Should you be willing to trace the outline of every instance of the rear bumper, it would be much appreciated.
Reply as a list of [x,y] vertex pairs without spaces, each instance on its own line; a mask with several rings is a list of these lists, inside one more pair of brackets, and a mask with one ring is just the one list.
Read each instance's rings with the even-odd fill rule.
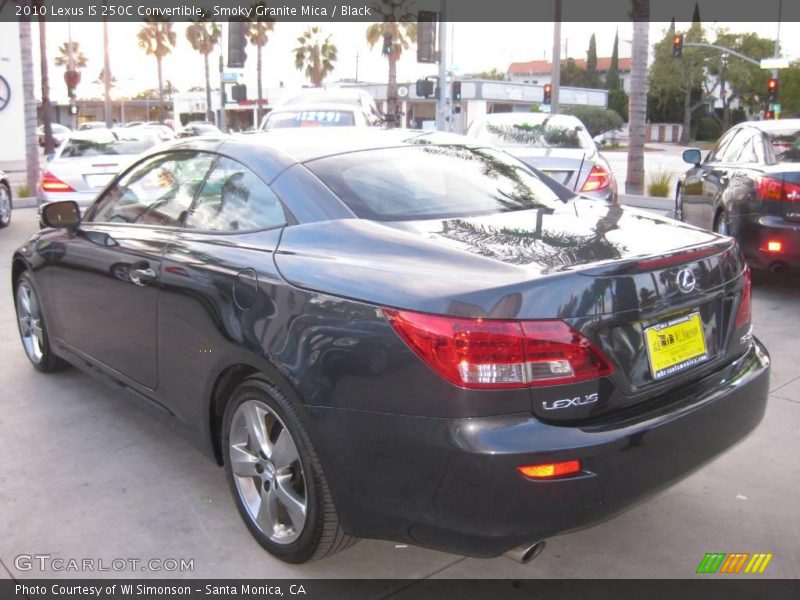
[[[777,215],[752,215],[743,220],[740,233],[738,237],[748,262],[753,268],[766,269],[780,267],[784,270],[800,271],[800,222],[787,220]],[[769,241],[780,242],[781,246],[780,251],[768,251],[768,245]]]
[[[756,340],[745,355],[723,369],[686,388],[648,402],[648,412],[615,416],[590,426],[551,426],[524,414],[468,419],[409,417],[343,409],[310,407],[312,438],[317,446],[344,526],[353,535],[403,541],[474,556],[496,556],[517,546],[603,521],[682,478],[746,436],[763,418],[769,386],[769,356]],[[546,481],[531,481],[518,474],[516,466],[580,458],[584,472],[578,476]]]

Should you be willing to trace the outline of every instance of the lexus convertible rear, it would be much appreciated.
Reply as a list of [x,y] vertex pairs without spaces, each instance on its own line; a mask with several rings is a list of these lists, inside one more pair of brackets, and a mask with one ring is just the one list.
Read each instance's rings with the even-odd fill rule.
[[353,131],[347,136],[321,130],[184,141],[146,155],[110,183],[82,219],[74,202],[51,203],[43,208],[44,228],[15,253],[13,271],[17,315],[24,348],[36,369],[52,372],[68,360],[142,400],[224,465],[237,509],[257,541],[280,559],[300,563],[344,549],[360,536],[397,540],[475,556],[513,555],[522,561],[538,553],[544,538],[604,520],[690,473],[746,436],[764,416],[769,378],[769,355],[751,332],[750,275],[734,240],[642,212],[575,196],[503,152],[455,136],[403,131]]

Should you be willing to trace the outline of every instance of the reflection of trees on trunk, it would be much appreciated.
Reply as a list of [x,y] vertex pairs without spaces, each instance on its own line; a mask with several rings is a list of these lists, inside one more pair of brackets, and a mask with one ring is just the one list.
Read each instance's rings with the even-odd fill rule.
[[621,255],[621,249],[609,241],[601,234],[577,235],[562,231],[546,230],[540,226],[535,229],[497,228],[462,219],[443,220],[443,227],[440,233],[443,237],[466,244],[479,254],[486,257],[501,260],[507,263],[521,265],[534,264],[541,265],[546,271],[596,261],[618,259]]

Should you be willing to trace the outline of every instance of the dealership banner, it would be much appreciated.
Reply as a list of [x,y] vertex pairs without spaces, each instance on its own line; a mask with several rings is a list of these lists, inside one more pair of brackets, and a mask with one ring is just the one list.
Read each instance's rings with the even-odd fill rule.
[[309,579],[229,580],[151,579],[43,580],[0,580],[0,598],[26,600],[162,600],[167,598],[220,600],[227,599],[263,600],[275,598],[319,600],[323,599],[352,600],[390,598],[394,600],[425,599],[436,600],[441,598],[493,600],[545,598],[549,600],[565,600],[569,598],[584,598],[594,600],[623,600],[631,597],[652,600],[724,599],[729,600],[763,598],[778,600],[800,597],[800,580],[741,580],[719,579],[684,580],[503,580],[459,580],[437,579],[412,580],[372,579]]
[[701,19],[706,22],[800,21],[800,1],[765,0],[758,2],[735,2],[731,0],[549,0],[410,0],[393,9],[379,0],[242,0],[0,0],[0,21],[17,21],[23,19],[44,19],[48,21],[139,21],[143,20],[184,21],[203,19],[222,21],[232,19],[251,21],[269,19],[278,22],[311,22],[384,21],[384,13],[391,13],[399,20],[415,20],[418,11],[444,12],[444,20],[455,22],[553,22],[558,9],[561,22],[619,22],[633,19],[667,23],[673,19],[679,22],[691,21],[697,4]]

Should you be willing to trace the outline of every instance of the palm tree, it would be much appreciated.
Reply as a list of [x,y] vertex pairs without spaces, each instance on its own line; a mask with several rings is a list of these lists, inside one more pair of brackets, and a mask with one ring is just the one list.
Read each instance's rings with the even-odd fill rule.
[[69,54],[71,45],[73,65],[75,69],[81,69],[87,67],[87,58],[79,48],[79,42],[64,42],[58,49],[59,55],[55,57],[54,62],[56,66],[70,67],[70,63]]
[[45,141],[45,154],[48,155],[54,152],[54,143],[52,135],[52,118],[50,96],[49,71],[47,61],[46,24],[43,16],[39,16],[38,24],[39,32],[40,56],[41,83],[42,99],[42,118],[44,127]]
[[381,42],[382,48],[382,55],[387,58],[389,67],[387,97],[387,114],[396,115],[397,95],[397,63],[401,56],[403,50],[408,49],[411,44],[416,43],[417,31],[415,17],[405,9],[407,0],[382,0],[382,8],[376,7],[384,21],[371,24],[366,31],[366,39],[371,49],[376,43]]
[[[258,96],[257,117],[257,125],[260,124],[261,118],[263,99],[262,68],[262,50],[269,40],[269,33],[274,30],[274,19],[267,17],[262,17],[255,21],[249,22],[246,33],[249,43],[257,47],[257,92]],[[263,1],[256,4],[255,6],[263,5]]]
[[631,89],[629,99],[629,141],[626,186],[626,193],[641,195],[644,190],[644,150],[647,96],[646,83],[646,77],[649,48],[648,44],[649,24],[649,0],[631,0],[633,26],[631,81]]
[[[92,82],[96,84],[105,85],[105,70],[104,68],[99,71],[97,78]],[[112,74],[109,79],[109,87],[114,88],[118,82],[118,79]]]
[[306,76],[314,86],[320,87],[325,77],[335,69],[334,64],[338,57],[338,51],[331,41],[330,35],[324,37],[321,28],[314,26],[307,29],[297,40],[300,45],[294,49],[295,55],[295,66],[297,70],[304,70]]
[[202,20],[198,20],[191,23],[186,30],[186,36],[193,49],[203,55],[204,62],[205,76],[206,108],[206,119],[212,122],[212,113],[209,56],[220,41],[222,32],[220,26],[216,23]]
[[21,19],[19,23],[19,38],[21,55],[23,87],[25,130],[26,170],[26,182],[31,195],[35,194],[40,175],[39,152],[37,140],[37,128],[36,105],[34,96],[33,47],[31,31],[31,24],[29,20]]
[[159,98],[159,119],[162,123],[165,119],[164,98],[164,93],[162,63],[163,58],[169,54],[176,44],[176,35],[172,28],[172,23],[168,22],[148,21],[141,28],[137,34],[139,47],[144,50],[147,55],[155,57],[157,62]]

